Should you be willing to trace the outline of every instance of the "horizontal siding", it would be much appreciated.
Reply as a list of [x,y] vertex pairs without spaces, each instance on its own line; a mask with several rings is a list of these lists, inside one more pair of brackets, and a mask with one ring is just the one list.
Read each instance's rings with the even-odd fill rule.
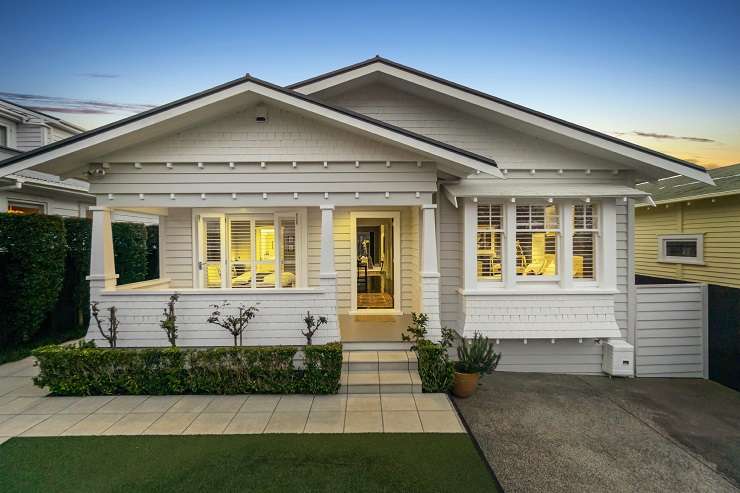
[[704,286],[695,284],[677,284],[675,285],[643,285],[637,286],[635,359],[637,376],[703,377],[704,302]]
[[585,340],[581,343],[573,340],[558,341],[554,344],[548,341],[536,340],[531,340],[524,344],[522,340],[503,340],[495,346],[495,351],[501,353],[501,359],[498,367],[498,371],[560,373],[567,374],[602,374],[601,368],[602,358],[602,346],[592,340]]
[[172,287],[179,288],[193,288],[193,265],[192,210],[188,208],[174,208],[169,210],[169,214],[164,221],[164,266],[161,273],[161,277],[170,278]]
[[17,149],[25,152],[42,146],[47,143],[45,126],[33,125],[19,124],[17,128],[16,141],[16,147]]
[[463,228],[461,210],[454,207],[445,197],[438,203],[439,225],[440,305],[440,318],[442,327],[454,328],[461,333],[463,328],[460,319],[461,306],[458,291],[463,285],[462,269],[463,265],[462,254]]

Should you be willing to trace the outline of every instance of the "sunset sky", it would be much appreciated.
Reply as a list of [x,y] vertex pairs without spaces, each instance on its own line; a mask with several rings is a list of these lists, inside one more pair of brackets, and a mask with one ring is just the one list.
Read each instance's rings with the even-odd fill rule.
[[740,1],[667,2],[536,2],[516,1],[452,2],[352,1],[332,2],[192,2],[184,0],[176,2],[118,2],[107,6],[97,2],[14,2],[3,6],[4,54],[0,70],[0,98],[38,108],[89,129],[249,73],[277,84],[287,84],[368,58],[377,54],[536,109],[708,167],[740,163]]

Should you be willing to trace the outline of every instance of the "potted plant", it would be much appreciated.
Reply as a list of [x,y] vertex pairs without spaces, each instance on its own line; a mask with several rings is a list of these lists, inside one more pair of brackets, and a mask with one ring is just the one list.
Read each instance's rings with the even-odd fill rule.
[[490,374],[497,367],[501,354],[495,353],[493,343],[489,342],[488,338],[477,332],[471,340],[465,341],[463,339],[457,349],[458,360],[455,364],[455,374],[453,390],[453,394],[458,397],[465,398],[473,394],[476,388],[482,374]]

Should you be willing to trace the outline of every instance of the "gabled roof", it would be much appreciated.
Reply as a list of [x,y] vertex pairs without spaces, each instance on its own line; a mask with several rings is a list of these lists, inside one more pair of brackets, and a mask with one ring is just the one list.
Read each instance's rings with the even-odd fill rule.
[[608,144],[607,149],[617,153],[629,151],[626,156],[652,166],[661,167],[671,172],[684,175],[711,184],[711,179],[703,167],[674,157],[550,115],[433,75],[379,56],[367,60],[289,85],[289,89],[311,94],[375,72],[382,72],[388,75],[401,78],[415,84],[422,84],[435,91],[459,98],[461,94],[468,96],[465,100],[474,104],[499,112],[503,109],[509,115],[537,126],[546,125],[548,130],[552,130],[598,146]]
[[73,133],[83,132],[84,128],[62,119],[48,114],[32,108],[2,99],[0,99],[0,110],[4,110],[17,116],[19,121],[25,121],[31,118],[39,121],[30,120],[29,123],[39,123],[52,125]]
[[708,170],[716,186],[711,186],[683,176],[676,176],[649,183],[641,184],[636,187],[641,190],[651,194],[656,204],[675,202],[705,198],[740,194],[740,163],[733,165]]
[[501,177],[495,161],[486,157],[349,110],[329,104],[311,97],[247,75],[215,87],[112,123],[27,152],[0,162],[0,176],[55,160],[57,162],[86,149],[103,148],[106,142],[140,133],[147,128],[160,125],[179,116],[242,94],[251,93],[301,109],[351,129],[467,168],[469,173],[477,171]]

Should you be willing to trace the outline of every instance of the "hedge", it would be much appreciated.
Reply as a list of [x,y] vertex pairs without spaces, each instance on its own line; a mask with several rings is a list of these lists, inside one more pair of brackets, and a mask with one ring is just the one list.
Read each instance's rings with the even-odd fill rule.
[[446,392],[450,390],[454,381],[454,371],[453,364],[449,359],[446,347],[427,340],[420,340],[417,346],[418,368],[419,373],[422,383],[422,391],[431,393]]
[[0,214],[0,296],[0,344],[14,344],[31,339],[40,329],[49,311],[54,307],[63,285],[64,263],[67,250],[63,220],[59,216]]
[[159,278],[159,225],[147,225],[146,230],[147,258],[147,274],[146,279],[155,279]]
[[129,223],[113,223],[112,228],[116,274],[120,275],[116,284],[125,284],[143,281],[147,279],[147,233],[145,224]]
[[199,349],[163,348],[136,350],[51,345],[36,349],[32,354],[37,358],[40,371],[34,382],[37,386],[49,388],[54,394],[72,396],[97,395],[230,394],[265,393],[334,393],[338,390],[342,363],[342,348],[339,343],[307,348],[305,369],[297,369],[293,362],[297,349],[293,347],[247,347]]

